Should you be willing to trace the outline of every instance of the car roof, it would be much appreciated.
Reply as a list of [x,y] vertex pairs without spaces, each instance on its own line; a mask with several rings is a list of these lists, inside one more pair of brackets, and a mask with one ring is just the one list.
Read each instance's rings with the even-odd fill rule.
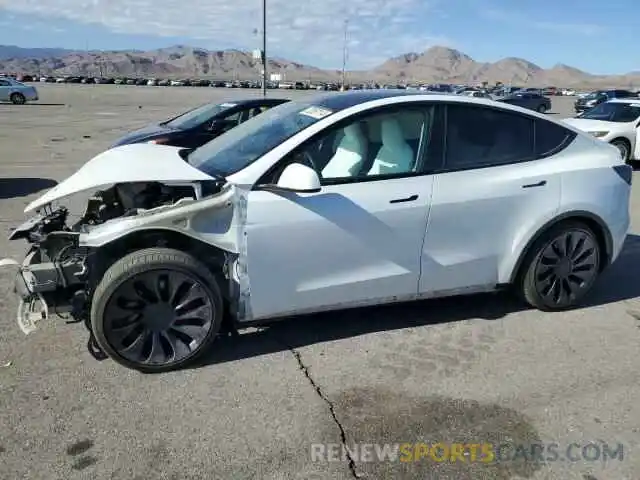
[[609,100],[607,103],[621,103],[636,104],[640,104],[640,98],[636,98],[630,97],[632,98],[617,98]]
[[219,104],[224,103],[233,104],[237,106],[245,106],[249,107],[255,105],[273,104],[277,104],[289,102],[290,99],[279,98],[265,97],[261,97],[257,98],[251,98],[247,99],[231,100],[224,102],[212,102],[212,104]]
[[461,103],[498,108],[505,110],[509,110],[531,116],[545,118],[552,121],[548,116],[520,107],[501,102],[488,98],[472,97],[450,93],[410,91],[392,89],[386,90],[374,90],[352,91],[321,95],[311,99],[308,103],[329,109],[335,112],[362,104],[376,102],[380,100],[398,98],[404,98],[409,102],[424,100],[428,100],[438,102],[450,102]]
[[318,106],[324,107],[333,111],[338,111],[358,105],[375,101],[387,98],[406,97],[427,96],[434,98],[441,96],[451,97],[451,94],[439,94],[434,92],[397,89],[375,89],[371,90],[358,90],[334,93],[322,94],[314,98],[311,103]]

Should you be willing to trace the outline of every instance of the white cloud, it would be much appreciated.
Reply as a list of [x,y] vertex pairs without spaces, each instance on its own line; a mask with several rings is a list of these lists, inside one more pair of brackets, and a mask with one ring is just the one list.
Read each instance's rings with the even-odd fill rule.
[[567,34],[575,34],[587,36],[592,36],[602,33],[606,30],[604,26],[587,23],[570,23],[558,22],[540,21],[508,10],[492,9],[479,9],[481,15],[488,19],[512,24],[519,27],[526,26],[542,30]]
[[[303,59],[314,65],[337,68],[341,67],[344,36],[344,19],[349,18],[348,38],[350,43],[349,69],[372,67],[391,56],[413,51],[420,51],[434,44],[452,45],[449,39],[429,34],[429,19],[433,14],[436,0],[267,0],[267,53],[295,60]],[[262,38],[252,32],[262,26],[262,0],[21,0],[17,2],[0,0],[0,6],[16,12],[61,17],[85,23],[98,23],[117,33],[193,38],[201,47],[211,48],[236,47],[250,49],[259,48]]]

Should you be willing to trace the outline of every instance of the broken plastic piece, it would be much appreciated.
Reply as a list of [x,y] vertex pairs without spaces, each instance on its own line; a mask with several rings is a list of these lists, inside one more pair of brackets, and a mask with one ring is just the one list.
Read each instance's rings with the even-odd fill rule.
[[38,329],[37,324],[40,320],[47,320],[49,315],[48,306],[41,293],[31,295],[28,299],[21,299],[18,307],[17,316],[17,321],[20,328],[25,335],[28,335]]
[[12,259],[8,258],[3,258],[5,259],[0,259],[0,267],[11,266],[20,266],[20,263]]

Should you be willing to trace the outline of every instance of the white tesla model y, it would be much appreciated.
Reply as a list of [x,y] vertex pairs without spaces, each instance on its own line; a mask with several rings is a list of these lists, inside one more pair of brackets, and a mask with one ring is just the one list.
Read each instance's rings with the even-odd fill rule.
[[[322,311],[508,288],[516,290],[530,305],[546,311],[573,307],[590,291],[600,272],[617,258],[629,227],[629,199],[632,173],[615,147],[543,115],[486,99],[384,90],[332,94],[280,105],[193,151],[162,145],[141,144],[113,148],[88,161],[80,170],[27,207],[38,215],[13,231],[12,238],[25,238],[31,245],[26,259],[17,265],[16,289],[20,298],[19,323],[26,333],[51,311],[65,308],[88,326],[94,346],[125,366],[149,372],[169,370],[193,360],[214,340],[225,318],[242,327],[266,319]],[[76,192],[95,191],[81,220],[67,226],[67,209],[53,205]]]

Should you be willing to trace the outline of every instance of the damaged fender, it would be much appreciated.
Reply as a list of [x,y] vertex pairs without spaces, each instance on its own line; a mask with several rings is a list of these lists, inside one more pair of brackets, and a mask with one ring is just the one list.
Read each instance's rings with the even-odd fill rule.
[[238,303],[238,319],[246,321],[251,319],[249,277],[249,271],[247,263],[247,247],[246,232],[247,202],[248,190],[233,184],[227,184],[219,194],[199,200],[179,202],[173,205],[164,206],[140,212],[136,216],[114,219],[92,228],[89,232],[80,234],[79,245],[83,247],[98,248],[103,247],[127,235],[148,230],[164,230],[176,232],[217,247],[227,252],[237,255],[236,267],[229,272],[238,285],[237,299]]

